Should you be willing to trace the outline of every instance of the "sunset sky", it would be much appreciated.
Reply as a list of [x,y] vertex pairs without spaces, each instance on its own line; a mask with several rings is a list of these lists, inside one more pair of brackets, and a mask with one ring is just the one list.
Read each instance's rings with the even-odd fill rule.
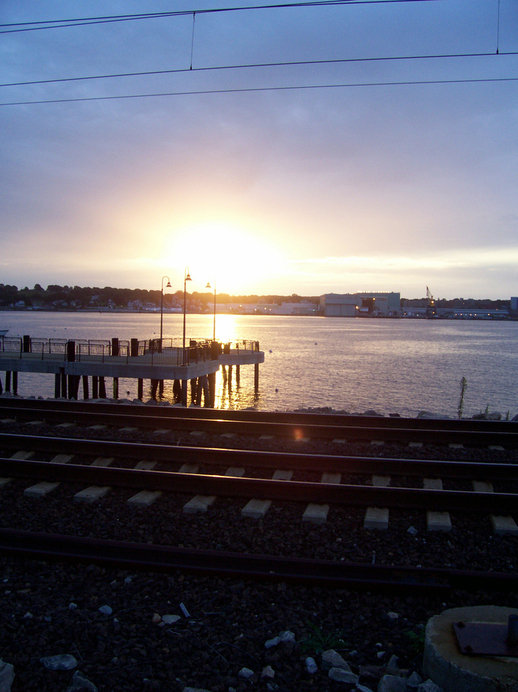
[[[424,297],[427,284],[436,297],[507,298],[518,293],[518,2],[514,0],[371,0],[333,5],[260,9],[261,2],[245,4],[256,9],[204,13],[204,9],[244,7],[245,3],[228,0],[124,1],[21,0],[0,3],[0,108],[1,184],[0,282],[32,287],[35,283],[160,289],[162,275],[170,276],[173,290],[181,289],[186,265],[193,279],[188,290],[202,290],[209,280],[225,293],[319,295],[327,292],[398,291],[406,298]],[[48,28],[39,22],[164,12],[188,10],[186,14]],[[18,83],[96,77],[32,84]]]

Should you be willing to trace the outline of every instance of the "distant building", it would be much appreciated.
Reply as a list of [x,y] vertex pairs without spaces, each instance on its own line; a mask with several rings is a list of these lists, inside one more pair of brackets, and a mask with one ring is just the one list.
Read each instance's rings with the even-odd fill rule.
[[320,297],[320,311],[324,316],[335,317],[399,317],[401,314],[400,297],[400,293],[390,292],[383,293],[365,293],[343,294],[326,294]]
[[511,297],[510,300],[510,311],[511,315],[516,316],[518,316],[518,297]]

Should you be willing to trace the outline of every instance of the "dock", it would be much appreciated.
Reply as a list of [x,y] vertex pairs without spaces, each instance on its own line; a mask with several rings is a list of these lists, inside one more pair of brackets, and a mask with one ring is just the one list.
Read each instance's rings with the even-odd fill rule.
[[150,380],[152,397],[161,396],[166,380],[173,381],[174,400],[187,406],[189,383],[191,387],[192,402],[198,405],[214,406],[216,373],[222,367],[225,379],[231,378],[234,367],[236,383],[239,384],[241,366],[254,365],[254,386],[257,394],[259,386],[259,365],[264,362],[264,352],[260,351],[258,341],[240,340],[224,343],[218,341],[202,339],[191,339],[188,346],[179,345],[179,340],[170,338],[141,340],[136,339],[122,340],[115,337],[110,340],[59,339],[35,338],[26,335],[13,338],[2,337],[0,344],[0,370],[5,371],[5,391],[17,395],[18,375],[23,372],[53,374],[55,398],[78,399],[81,383],[83,399],[106,398],[106,379],[112,379],[113,399],[119,399],[118,386],[119,378],[137,379],[138,398],[143,399],[143,380]]

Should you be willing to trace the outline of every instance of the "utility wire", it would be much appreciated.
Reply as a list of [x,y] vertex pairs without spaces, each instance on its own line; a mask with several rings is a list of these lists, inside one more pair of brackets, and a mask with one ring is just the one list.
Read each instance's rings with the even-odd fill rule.
[[[0,34],[17,33],[23,32],[99,24],[171,17],[186,16],[196,14],[222,13],[253,10],[266,10],[291,8],[354,5],[396,4],[405,3],[436,2],[440,0],[315,0],[311,1],[266,5],[255,5],[221,8],[210,8],[198,10],[184,10],[152,13],[76,18],[0,24]],[[9,28],[11,27],[23,27],[21,28]]]
[[413,80],[381,82],[299,85],[294,85],[271,87],[257,87],[183,91],[135,94],[89,97],[85,97],[9,102],[0,103],[0,107],[26,105],[52,104],[136,99],[196,95],[206,95],[229,94],[271,92],[305,90],[375,87],[414,86],[463,84],[518,82],[518,77],[503,77],[501,78],[475,78],[428,80]]
[[[0,88],[5,87],[39,85],[83,81],[134,77],[153,76],[191,72],[203,72],[258,68],[326,65],[352,63],[417,60],[433,60],[505,56],[518,55],[518,51],[502,52],[493,51],[485,52],[397,56],[385,56],[361,58],[345,58],[298,61],[285,61],[271,62],[198,67],[192,67],[192,52],[193,48],[191,45],[191,62],[189,68],[181,68],[161,70],[120,73],[36,80],[5,83],[0,83]],[[194,44],[194,24],[192,42]]]

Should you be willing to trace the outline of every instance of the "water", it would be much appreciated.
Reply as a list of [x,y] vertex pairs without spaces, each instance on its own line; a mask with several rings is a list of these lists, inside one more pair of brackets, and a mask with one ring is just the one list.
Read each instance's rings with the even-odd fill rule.
[[[222,376],[218,375],[217,406],[239,408],[253,406],[259,410],[286,410],[327,406],[351,412],[363,412],[370,409],[386,415],[392,413],[414,417],[421,409],[456,416],[460,395],[460,379],[465,376],[467,384],[464,400],[464,416],[468,416],[489,409],[512,417],[518,413],[518,355],[517,350],[518,322],[352,319],[337,319],[317,317],[255,316],[217,315],[217,336],[219,340],[243,339],[258,340],[266,362],[260,366],[260,390],[256,400],[253,389],[253,366],[242,366],[240,388],[234,384],[231,392],[223,386]],[[160,314],[101,313],[0,312],[0,327],[9,329],[9,336],[21,336],[86,339],[136,338],[145,340],[159,335]],[[34,395],[53,396],[54,386],[53,376],[20,373],[18,393],[23,396]],[[211,315],[187,315],[187,339],[212,337],[213,319]],[[182,314],[164,314],[164,336],[182,337]],[[120,397],[136,398],[136,382],[120,379]],[[170,385],[166,384],[165,399],[172,396]]]

